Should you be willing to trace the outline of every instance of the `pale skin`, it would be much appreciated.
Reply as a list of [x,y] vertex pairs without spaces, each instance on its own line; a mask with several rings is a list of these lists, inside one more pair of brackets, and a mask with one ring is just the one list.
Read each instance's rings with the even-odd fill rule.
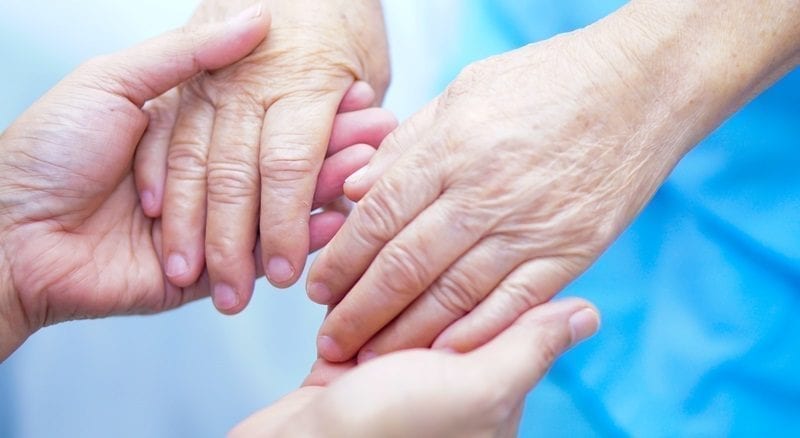
[[[326,153],[334,117],[345,93],[359,79],[376,91],[370,104],[379,103],[390,79],[388,57],[380,0],[274,0],[266,3],[274,16],[271,36],[244,60],[210,76],[200,76],[151,104],[147,110],[158,119],[142,142],[138,156],[137,185],[145,212],[151,217],[162,217],[164,231],[164,269],[173,285],[182,287],[194,283],[206,268],[211,284],[214,305],[228,315],[242,311],[251,297],[256,266],[263,269],[272,285],[285,288],[295,283],[303,269],[310,241],[309,227],[316,185]],[[221,18],[252,3],[246,0],[223,1],[207,0],[202,3],[190,23],[200,23]],[[392,118],[376,127],[362,142],[378,142],[395,126]],[[254,256],[257,239],[261,241]]]
[[[68,76],[9,127],[0,137],[0,287],[0,362],[31,334],[46,325],[71,319],[167,310],[208,293],[207,277],[183,290],[171,285],[161,267],[161,224],[142,212],[132,170],[135,150],[149,122],[145,104],[173,86],[202,72],[209,75],[247,55],[266,35],[270,17],[263,9],[249,9],[224,23],[182,28],[123,52],[93,59]],[[534,308],[486,347],[466,355],[422,350],[405,352],[362,366],[335,364],[319,361],[301,389],[244,422],[232,434],[236,436],[261,436],[274,433],[302,436],[515,436],[524,397],[565,350],[595,333],[600,323],[597,311],[588,303],[574,298]],[[345,176],[362,160],[352,144],[379,131],[383,118],[373,110],[364,110],[375,94],[363,85],[351,87],[338,107],[341,114],[334,119],[327,160],[323,163],[314,199],[323,206],[339,196]],[[325,222],[310,224],[311,248],[323,244],[337,227]]]
[[[118,54],[99,57],[84,64],[33,105],[0,136],[0,314],[0,360],[5,359],[30,335],[42,327],[67,320],[168,310],[209,294],[208,274],[204,272],[197,281],[183,287],[172,286],[163,270],[162,240],[164,235],[161,221],[147,216],[140,207],[132,169],[135,150],[148,124],[148,114],[142,109],[149,100],[203,71],[206,76],[245,57],[265,38],[270,20],[266,9],[256,8],[221,23],[183,28]],[[392,116],[382,110],[364,109],[374,100],[374,93],[363,85],[351,88],[341,103],[342,110],[352,110],[335,118],[329,157],[323,165],[316,197],[320,205],[330,204],[340,195],[344,179],[370,157],[374,150],[366,145],[351,146]],[[310,239],[306,252],[325,245],[345,219],[342,211],[329,210],[309,223]]]
[[635,217],[685,153],[746,102],[797,65],[800,54],[800,9],[796,1],[693,1],[637,0],[590,27],[470,65],[437,99],[391,134],[366,169],[352,177],[345,186],[346,194],[361,201],[338,234],[315,261],[308,278],[308,293],[314,301],[333,306],[321,329],[317,344],[321,356],[332,361],[345,361],[358,354],[361,360],[405,348],[430,347],[469,351],[492,339],[525,311],[550,299],[594,262]]
[[358,366],[353,362],[336,365],[319,359],[301,388],[244,421],[231,432],[231,437],[267,436],[322,437],[516,437],[525,396],[545,374],[555,359],[571,346],[597,331],[599,321],[595,310],[582,300],[571,299],[543,304],[525,313],[501,334],[481,348],[466,354],[421,349],[398,352]]

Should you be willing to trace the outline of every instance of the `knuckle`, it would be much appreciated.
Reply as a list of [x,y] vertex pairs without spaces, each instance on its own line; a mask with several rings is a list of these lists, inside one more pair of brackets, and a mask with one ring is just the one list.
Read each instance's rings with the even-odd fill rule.
[[168,107],[163,103],[158,100],[151,101],[146,104],[144,109],[148,116],[148,129],[168,129],[173,125],[175,118],[175,111]]
[[366,197],[362,202],[358,204],[353,214],[353,224],[355,228],[356,235],[365,240],[365,242],[369,247],[376,243],[382,243],[392,238],[394,231],[398,229],[401,225],[396,212],[398,207],[392,199],[391,195],[385,195],[383,191],[376,191],[375,195]]
[[249,166],[239,163],[209,163],[207,178],[208,184],[207,188],[209,201],[221,203],[232,203],[239,204],[239,201],[255,198],[258,185],[258,177],[253,169]]
[[477,305],[480,300],[480,293],[474,287],[475,282],[471,279],[469,275],[460,270],[455,270],[441,277],[434,285],[429,292],[436,301],[446,310],[456,317],[460,317],[468,313]]
[[190,141],[176,141],[170,147],[167,160],[169,171],[192,175],[205,174],[207,166],[207,155],[205,150],[198,142]]
[[397,243],[388,245],[381,253],[378,265],[383,278],[391,279],[387,284],[389,291],[397,295],[415,297],[428,286],[428,271],[427,264],[413,251]]
[[227,236],[218,235],[211,239],[206,240],[205,251],[206,260],[208,265],[212,270],[215,267],[225,267],[230,266],[231,262],[237,259],[240,253],[235,241]]
[[545,302],[550,298],[544,289],[533,281],[522,284],[518,282],[514,282],[504,285],[502,290],[507,296],[512,307],[517,313],[521,313]]
[[316,178],[318,165],[317,160],[313,159],[307,147],[300,147],[286,146],[279,149],[272,149],[270,153],[265,154],[260,160],[259,169],[262,178],[272,183],[293,183],[311,178]]

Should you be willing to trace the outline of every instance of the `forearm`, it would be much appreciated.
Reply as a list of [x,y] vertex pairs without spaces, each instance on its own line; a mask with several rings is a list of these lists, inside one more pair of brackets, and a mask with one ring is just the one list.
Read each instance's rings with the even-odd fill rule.
[[768,0],[756,2],[745,0],[701,0],[693,1],[635,0],[599,25],[613,27],[620,46],[639,68],[649,89],[649,98],[654,110],[663,115],[665,122],[677,124],[666,128],[683,132],[673,132],[677,146],[684,153],[701,140],[734,112],[797,65],[800,60],[800,2],[793,0]]
[[800,55],[800,2],[788,0],[769,0],[758,2],[743,0],[701,0],[695,1],[633,0],[619,11],[576,33],[578,44],[567,44],[563,55],[589,73],[593,87],[585,89],[582,100],[591,107],[605,108],[604,112],[591,118],[615,134],[615,138],[606,139],[610,151],[620,163],[620,173],[627,175],[625,217],[634,217],[683,156],[749,100],[797,65]]

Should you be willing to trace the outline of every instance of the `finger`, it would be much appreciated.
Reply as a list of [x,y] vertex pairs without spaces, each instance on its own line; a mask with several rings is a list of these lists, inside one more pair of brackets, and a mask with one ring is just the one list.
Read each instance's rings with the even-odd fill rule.
[[178,29],[119,53],[95,59],[82,68],[81,73],[91,73],[87,75],[76,75],[95,87],[100,87],[125,97],[140,107],[147,101],[160,95],[204,70],[213,70],[232,64],[250,53],[266,36],[270,22],[270,15],[260,2],[226,22]]
[[430,347],[436,338],[449,326],[472,311],[522,260],[522,256],[518,248],[499,237],[489,237],[483,239],[452,265],[413,303],[409,307],[363,347],[359,354],[359,362],[368,360],[380,355],[399,350]]
[[[348,360],[375,334],[394,319],[441,275],[446,269],[479,240],[492,224],[463,213],[470,210],[462,205],[458,199],[450,197],[446,191],[436,202],[422,212],[393,239],[385,245],[363,276],[323,323],[318,340],[318,350],[321,356],[332,361]],[[351,216],[355,218],[366,204],[362,203]],[[343,296],[332,296],[334,301]]]
[[311,216],[309,226],[310,240],[309,253],[315,252],[329,243],[332,238],[345,222],[347,216],[339,211],[325,211]]
[[181,109],[176,124],[167,159],[168,168],[163,207],[162,219],[164,234],[165,272],[171,282],[177,286],[185,287],[195,282],[204,266],[204,242],[206,218],[207,162],[215,115],[215,109],[207,100],[200,97],[194,92],[188,90],[182,93]]
[[370,84],[364,81],[355,81],[343,98],[338,109],[338,113],[345,113],[365,109],[373,105],[376,99],[376,93]]
[[346,147],[359,143],[378,147],[388,134],[392,132],[397,126],[397,120],[391,112],[382,108],[370,108],[368,109],[340,114],[334,120],[328,152],[329,157]]
[[329,141],[333,120],[347,84],[340,91],[312,96],[296,94],[287,96],[271,105],[267,112],[262,136],[260,158],[261,192],[261,207],[260,226],[263,257],[268,280],[276,287],[288,287],[296,281],[305,263],[309,246],[308,224],[317,180]]
[[[408,158],[404,166],[398,166],[389,172],[369,198],[365,199],[353,214],[342,230],[320,254],[309,271],[307,289],[312,300],[322,304],[329,304],[337,297],[343,296],[366,270],[382,246],[395,235],[442,192],[442,181],[437,175],[437,163],[432,163],[424,156]],[[369,163],[398,160],[406,144],[417,145],[423,140],[416,137],[417,133],[423,132],[430,123],[429,118],[423,114],[413,118],[389,136]],[[385,167],[380,163],[373,170],[379,170]],[[350,176],[349,180],[364,169]],[[390,157],[379,159],[379,155]],[[369,180],[373,180],[371,170]],[[353,199],[348,193],[348,198]]]
[[180,95],[176,87],[160,97],[145,104],[144,110],[148,115],[149,120],[147,128],[137,147],[134,164],[135,178],[137,189],[144,213],[149,217],[154,218],[160,217],[162,212],[162,206],[167,169],[167,158],[168,150],[179,108],[180,100]]
[[521,400],[545,374],[559,356],[572,346],[597,332],[600,322],[598,311],[589,303],[583,300],[573,298],[544,304],[530,310],[516,320],[513,324],[485,346],[467,355],[461,357],[464,372],[472,375],[473,379],[466,380],[485,388],[485,381],[492,381],[491,393],[500,398],[513,401]]
[[[163,277],[163,282],[164,294],[160,304],[162,307],[157,311],[162,311],[182,306],[188,303],[208,296],[208,284],[206,275],[202,275],[198,282],[186,288],[180,288],[170,283],[166,276]],[[155,219],[152,224],[153,248],[157,256],[158,263],[163,264],[164,257],[163,250],[163,235],[162,224],[159,219]]]
[[346,178],[369,162],[370,158],[374,155],[375,151],[373,147],[361,144],[349,147],[326,159],[320,171],[317,182],[312,209],[316,209],[333,201],[343,195],[343,185]]
[[555,258],[542,258],[532,260],[520,266],[504,279],[502,283],[482,302],[471,312],[446,329],[434,342],[433,349],[448,349],[463,352],[470,351],[488,342],[510,325],[521,315],[528,310],[548,301],[566,286],[575,276],[566,269],[563,261]]
[[[382,176],[387,173],[404,153],[409,148],[420,145],[420,135],[429,132],[436,124],[435,110],[438,102],[434,101],[417,114],[394,130],[384,139],[378,149],[378,153],[374,156],[369,165],[361,169],[346,180],[344,191],[347,197],[354,201],[361,200]],[[426,148],[429,145],[421,145]],[[434,163],[425,163],[429,165]]]
[[205,253],[206,263],[212,283],[212,298],[217,310],[227,314],[234,314],[244,309],[252,296],[255,272],[255,260],[252,253],[256,240],[260,194],[260,182],[258,172],[259,143],[264,115],[263,106],[243,107],[228,105],[217,109],[208,161],[207,184],[207,217],[205,237]]
[[397,120],[391,112],[382,108],[370,108],[366,109],[337,115],[334,122],[327,155],[333,155],[345,148],[358,143],[371,145],[377,148],[384,140],[397,126]]

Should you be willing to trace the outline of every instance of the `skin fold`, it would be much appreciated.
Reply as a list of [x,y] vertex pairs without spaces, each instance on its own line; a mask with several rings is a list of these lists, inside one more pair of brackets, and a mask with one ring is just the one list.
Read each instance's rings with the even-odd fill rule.
[[545,304],[525,313],[500,335],[484,346],[468,354],[421,349],[398,352],[358,366],[354,362],[335,364],[321,360],[316,363],[302,387],[244,421],[231,432],[232,437],[264,436],[335,437],[516,437],[525,396],[545,374],[556,358],[573,345],[594,333],[598,327],[598,317],[595,309],[582,300],[570,299]]
[[[358,80],[366,82],[375,92],[369,106],[380,102],[389,80],[389,64],[380,0],[274,0],[267,3],[274,17],[270,37],[245,59],[211,75],[199,75],[148,107],[159,121],[142,143],[139,161],[146,162],[137,180],[145,210],[152,217],[161,217],[166,236],[163,243],[164,267],[172,284],[183,287],[197,280],[205,266],[209,272],[215,306],[224,313],[233,314],[243,310],[252,294],[256,257],[273,285],[286,288],[294,283],[303,269],[309,246],[309,223],[314,202],[313,198],[337,110],[347,90]],[[246,6],[250,2],[209,0],[202,3],[190,23],[218,20]],[[384,123],[384,135],[394,127],[393,118]],[[260,243],[256,256],[252,253],[258,238]],[[166,165],[154,165],[167,156]]]
[[431,346],[468,352],[493,338],[525,311],[550,299],[592,264],[636,216],[685,153],[747,101],[797,65],[800,48],[800,15],[795,1],[696,1],[634,1],[605,19],[586,28],[475,63],[464,70],[445,92],[392,133],[367,167],[349,179],[344,189],[351,198],[361,200],[344,226],[315,261],[308,276],[308,293],[314,301],[333,306],[317,338],[320,355],[330,361],[346,361],[359,353],[362,360],[396,350]]
[[[90,60],[54,87],[0,135],[0,295],[0,359],[5,359],[30,335],[42,327],[67,320],[125,314],[162,312],[210,294],[209,275],[205,271],[196,281],[183,287],[173,286],[163,271],[163,221],[151,218],[142,210],[132,171],[136,147],[151,120],[144,108],[150,100],[202,72],[216,71],[247,56],[266,36],[270,21],[269,12],[260,5],[219,23],[189,26],[172,32],[128,50]],[[395,121],[382,110],[362,110],[372,102],[375,93],[363,84],[352,87],[341,103],[342,114],[335,119],[329,158],[323,166],[317,198],[320,204],[329,203],[341,193],[344,178],[370,158],[373,148],[359,142],[381,142],[376,137]],[[306,253],[325,244],[345,220],[342,211],[331,210],[317,216],[309,224],[310,237]],[[258,273],[254,262],[251,283]]]

